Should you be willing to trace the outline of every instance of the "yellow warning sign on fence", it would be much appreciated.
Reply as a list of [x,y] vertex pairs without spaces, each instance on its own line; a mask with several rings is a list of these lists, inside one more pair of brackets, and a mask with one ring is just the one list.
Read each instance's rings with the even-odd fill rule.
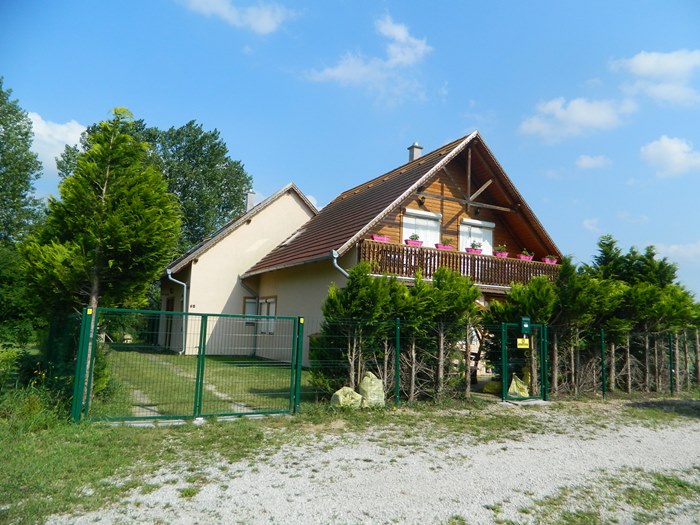
[[520,349],[525,349],[529,348],[529,339],[526,337],[522,338],[517,338],[517,348]]

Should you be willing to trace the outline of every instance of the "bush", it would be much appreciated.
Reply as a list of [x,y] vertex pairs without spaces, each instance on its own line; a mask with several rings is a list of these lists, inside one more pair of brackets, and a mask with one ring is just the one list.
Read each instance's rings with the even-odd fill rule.
[[19,432],[30,432],[47,429],[67,420],[67,408],[65,402],[49,389],[39,386],[28,386],[7,391],[0,398],[0,424],[6,425],[12,430]]
[[0,393],[9,388],[17,386],[20,362],[23,352],[16,348],[2,348],[0,351]]

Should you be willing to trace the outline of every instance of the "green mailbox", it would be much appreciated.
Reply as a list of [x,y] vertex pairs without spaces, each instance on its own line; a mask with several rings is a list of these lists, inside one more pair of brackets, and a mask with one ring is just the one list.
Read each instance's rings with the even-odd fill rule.
[[521,334],[525,335],[529,335],[531,333],[531,329],[530,318],[528,317],[522,316],[520,322]]

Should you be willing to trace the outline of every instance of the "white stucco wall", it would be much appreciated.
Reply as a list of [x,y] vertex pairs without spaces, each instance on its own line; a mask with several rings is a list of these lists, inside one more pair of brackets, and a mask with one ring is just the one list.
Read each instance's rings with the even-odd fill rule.
[[[295,192],[290,190],[262,209],[246,223],[242,224],[198,256],[182,270],[172,276],[188,283],[188,313],[215,314],[244,314],[244,297],[253,295],[241,283],[239,276],[247,270],[306,222],[313,214]],[[255,328],[240,320],[211,318],[207,326],[207,353],[236,354],[252,353]],[[174,310],[182,312],[182,288],[166,279],[162,281],[162,308],[166,309],[168,298],[174,297]],[[200,318],[191,316],[188,324],[186,338],[186,354],[196,354],[199,341]],[[169,348],[180,352],[182,337],[171,335]],[[171,329],[181,331],[181,323],[175,319]]]

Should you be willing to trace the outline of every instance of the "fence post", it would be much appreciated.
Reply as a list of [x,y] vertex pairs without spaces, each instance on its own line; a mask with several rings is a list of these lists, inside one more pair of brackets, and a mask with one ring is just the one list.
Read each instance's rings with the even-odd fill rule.
[[605,331],[601,327],[600,331],[601,343],[601,379],[602,395],[604,400],[606,399],[607,391],[607,381],[605,361]]
[[87,352],[89,360],[86,364],[85,370],[87,375],[83,411],[84,414],[88,414],[90,407],[91,393],[94,375],[94,366],[98,348],[99,326],[99,317],[100,309],[96,308],[93,313],[92,323],[87,327],[88,335],[88,350]]
[[297,414],[300,410],[301,373],[302,372],[303,352],[304,330],[305,321],[304,317],[298,317],[298,331],[295,351],[296,357],[295,379],[294,384],[294,407],[293,412]]
[[[204,374],[206,351],[206,337],[208,316],[205,314],[201,316],[200,329],[200,333],[197,358],[194,404],[193,411],[193,417],[199,417],[202,412],[203,383],[204,379]],[[187,316],[183,320],[188,321]]]
[[71,416],[74,422],[79,423],[83,412],[84,393],[86,357],[87,351],[93,312],[92,308],[83,308],[82,313],[79,341],[77,351],[75,372],[74,379],[74,387]]
[[400,318],[396,318],[395,323],[395,379],[394,377],[395,385],[395,405],[397,408],[400,404]]

